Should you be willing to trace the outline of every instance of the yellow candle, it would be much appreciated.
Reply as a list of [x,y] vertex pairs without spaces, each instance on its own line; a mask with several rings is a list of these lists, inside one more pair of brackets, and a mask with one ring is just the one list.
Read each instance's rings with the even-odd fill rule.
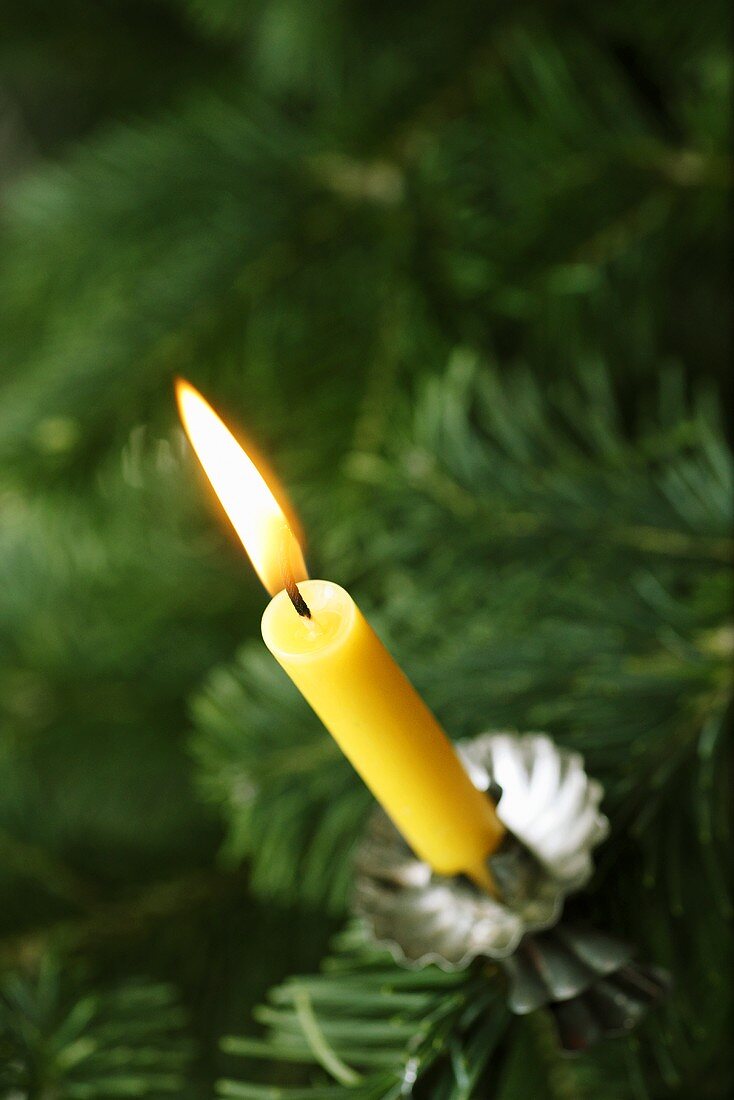
[[298,585],[312,618],[297,615],[285,590],[276,595],[263,614],[262,631],[265,643],[319,717],[415,852],[441,874],[465,873],[484,882],[483,863],[505,833],[487,796],[475,788],[440,725],[343,588],[328,581],[308,580]]
[[465,873],[490,890],[486,859],[500,843],[505,831],[488,797],[475,788],[440,725],[372,630],[347,592],[329,581],[309,580],[301,549],[289,525],[282,506],[255,465],[204,398],[186,382],[177,383],[177,396],[182,420],[196,452],[265,587],[274,597],[263,615],[262,628],[264,642],[318,715],[413,849],[440,874]]

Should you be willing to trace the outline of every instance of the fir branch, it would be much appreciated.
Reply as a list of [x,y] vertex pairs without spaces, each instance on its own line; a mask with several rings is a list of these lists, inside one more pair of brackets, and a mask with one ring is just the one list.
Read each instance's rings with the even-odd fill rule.
[[273,899],[293,900],[295,883],[299,881],[298,895],[305,903],[319,903],[341,911],[349,883],[348,864],[323,858],[327,851],[350,849],[350,838],[357,837],[368,803],[368,795],[354,783],[347,763],[302,700],[289,686],[286,677],[259,645],[244,647],[235,668],[217,671],[193,704],[194,719],[201,731],[191,742],[200,770],[202,789],[225,813],[229,826],[225,855],[229,863],[246,857],[252,861],[252,886]]
[[[188,100],[160,115],[179,79],[153,48],[162,77],[132,123],[114,120],[63,159],[16,181],[3,208],[0,357],[9,366],[0,401],[1,504],[0,824],[8,876],[3,951],[17,962],[51,943],[106,948],[184,911],[190,895],[226,898],[226,875],[144,889],[135,884],[172,860],[207,858],[215,838],[189,797],[189,769],[179,750],[184,694],[206,674],[194,703],[194,760],[201,788],[222,813],[229,861],[250,860],[259,892],[342,911],[350,884],[349,853],[370,800],[284,680],[249,645],[232,661],[243,617],[240,557],[222,558],[220,534],[185,487],[194,482],[167,441],[143,442],[144,425],[171,427],[170,375],[190,372],[297,475],[317,572],[347,583],[454,737],[501,725],[542,727],[581,752],[605,784],[614,830],[581,908],[678,973],[677,993],[663,1015],[639,1036],[572,1065],[559,1063],[544,1028],[489,1012],[474,1034],[456,1015],[433,1032],[441,1057],[415,1084],[434,1100],[472,1096],[629,1098],[725,1094],[730,828],[727,806],[731,647],[731,468],[716,414],[684,397],[693,374],[729,378],[725,225],[732,177],[724,4],[584,5],[431,0],[419,5],[179,0],[228,58],[224,96],[190,87]],[[346,1094],[322,1069],[326,1050],[381,1098],[411,1088],[411,1038],[422,1025],[408,1014],[384,1048],[339,1033],[339,1006],[319,1004],[305,978],[313,1019],[290,991],[269,1009],[259,1054],[283,1059],[267,1077],[285,1080],[288,1056],[307,1059],[301,1096]],[[344,944],[329,969],[333,990],[359,970],[361,949]],[[59,922],[59,899],[81,908],[93,878],[102,897],[128,896]],[[387,1001],[371,986],[376,1027],[395,1026]],[[9,21],[2,60],[15,57],[22,5]],[[231,972],[217,1001],[244,998],[242,977]],[[308,396],[309,424],[287,399],[295,383]],[[333,471],[354,438],[344,491]],[[272,1096],[279,1085],[234,1085],[243,1095]],[[139,82],[139,51],[125,63]],[[386,986],[403,981],[390,963]]]
[[[400,971],[386,953],[367,946],[358,925],[340,939],[341,952],[326,963],[323,975],[293,979],[270,992],[271,1003],[255,1015],[269,1028],[266,1041],[232,1037],[223,1041],[225,1052],[256,1060],[270,1057],[304,1066],[320,1067],[328,1073],[309,1087],[277,1090],[284,1100],[308,1096],[316,1100],[334,1097],[395,1098],[406,1094],[462,1099],[471,1096],[509,1021],[496,985],[478,968],[467,974],[448,975],[434,967],[418,972]],[[220,1083],[219,1095],[257,1098],[274,1097],[277,1091],[267,1086],[227,1080]],[[459,1052],[461,1043],[475,1048],[465,1063]]]
[[[17,470],[46,470],[49,455],[38,456],[62,423],[75,441],[54,465],[76,470],[105,451],[143,415],[170,402],[166,380],[186,362],[220,364],[217,374],[242,376],[228,349],[244,330],[248,404],[272,423],[288,419],[263,366],[301,373],[315,404],[333,411],[324,419],[342,447],[361,387],[353,382],[378,350],[370,339],[396,290],[419,303],[401,327],[407,362],[414,364],[440,344],[465,339],[492,348],[496,329],[515,357],[529,353],[563,365],[607,345],[620,363],[643,367],[641,349],[653,346],[658,314],[670,315],[662,277],[672,265],[666,247],[683,257],[692,244],[686,226],[716,221],[727,173],[707,170],[722,155],[689,116],[676,121],[687,143],[674,148],[636,94],[633,82],[585,17],[578,26],[550,27],[540,14],[524,21],[513,8],[487,20],[485,5],[468,0],[447,42],[425,37],[426,14],[394,12],[398,65],[374,67],[379,93],[353,95],[354,76],[315,60],[324,46],[292,5],[286,38],[300,32],[299,54],[276,68],[287,87],[306,48],[310,123],[297,131],[262,88],[239,90],[230,103],[202,96],[155,121],[111,130],[68,161],[22,182],[7,201],[2,296],[9,319],[3,330],[3,354],[14,366],[0,417],[0,450],[18,459]],[[284,49],[265,8],[246,17],[252,50]],[[353,51],[350,27],[325,3],[336,36],[328,49]],[[680,61],[709,75],[712,63],[702,44],[681,48]],[[345,331],[335,356],[320,317],[337,316]],[[361,53],[371,40],[373,62],[385,45],[368,24],[359,39]],[[628,283],[626,263],[639,265],[647,293]],[[359,135],[346,142],[340,121],[351,109],[350,122]],[[642,319],[634,310],[641,299],[661,305]],[[713,101],[725,93],[712,78],[707,84]],[[638,324],[619,327],[617,317],[626,311]],[[563,317],[561,332],[548,327],[547,317]],[[419,60],[432,57],[430,82]],[[354,209],[363,197],[372,210]],[[370,63],[354,60],[371,77]]]
[[[399,654],[451,731],[464,735],[488,725],[547,725],[588,756],[589,764],[609,786],[610,805],[620,826],[630,827],[643,808],[649,824],[668,775],[695,764],[698,737],[709,722],[720,723],[728,705],[731,651],[724,619],[729,572],[716,564],[729,527],[730,475],[723,445],[704,414],[652,425],[635,444],[614,428],[610,391],[599,382],[600,399],[590,405],[584,391],[569,392],[557,408],[546,409],[539,390],[528,378],[504,383],[458,357],[442,383],[430,383],[404,432],[393,429],[387,457],[367,465],[369,499],[350,498],[350,543],[343,532],[325,531],[324,576],[359,576],[360,596],[378,605],[383,630],[399,641]],[[336,844],[347,854],[361,820],[349,769],[279,670],[253,645],[234,668],[215,674],[194,708],[199,733],[193,743],[207,791],[225,809],[231,854],[254,856],[254,883],[268,893],[297,888],[301,896],[343,898],[344,881],[326,854]],[[621,754],[635,753],[636,783],[615,774]],[[451,524],[452,540],[443,552],[439,533]],[[582,401],[585,409],[584,438],[578,435]],[[629,538],[643,527],[655,538]],[[459,641],[450,623],[462,623]],[[351,465],[363,479],[365,464]],[[427,559],[425,546],[440,548]]]
[[184,1017],[171,987],[131,981],[108,990],[89,990],[62,972],[59,961],[48,956],[41,960],[36,976],[9,973],[0,980],[0,1094],[4,1097],[69,1100],[108,1096],[135,1096],[158,1097],[183,1094],[191,1055],[189,1043],[183,1036]]
[[[731,628],[726,624],[731,573],[710,549],[728,536],[732,469],[714,415],[667,399],[633,441],[621,429],[609,387],[600,375],[569,385],[552,404],[530,378],[506,380],[458,355],[443,380],[430,382],[408,418],[388,433],[385,457],[369,464],[368,498],[351,498],[347,530],[327,533],[324,576],[354,573],[353,592],[379,609],[375,620],[450,732],[461,735],[492,727],[544,728],[585,755],[589,771],[604,781],[614,834],[600,856],[599,875],[583,906],[603,925],[629,935],[644,953],[677,972],[695,956],[698,977],[681,983],[663,1029],[649,1029],[640,1048],[634,1039],[584,1065],[577,1088],[597,1097],[631,1096],[627,1059],[644,1082],[638,1094],[655,1097],[658,1067],[681,1087],[695,1080],[707,1058],[713,1080],[724,1079],[707,1051],[697,1051],[681,1037],[705,1000],[706,1035],[722,1035],[726,999],[709,953],[726,951],[723,931],[731,909],[723,873],[731,835],[720,809],[726,801],[724,728],[730,703]],[[230,823],[230,851],[255,856],[255,884],[291,889],[294,896],[335,898],[330,881],[348,882],[349,853],[360,822],[350,792],[360,789],[285,680],[254,651],[213,678],[196,707],[196,750],[206,787],[219,800]],[[356,1095],[391,1096],[399,1073],[381,1077],[355,1023],[350,1044],[340,1042],[335,1004],[359,999],[349,976],[355,959],[347,953],[345,962],[331,964],[330,1007],[315,1018],[338,1063],[366,1076],[353,1086]],[[318,1063],[293,1002],[301,978],[258,1017],[271,1029],[268,1043],[240,1046],[241,1053]],[[448,1095],[486,1095],[476,1083],[461,1092],[461,1065],[485,1072],[451,1025],[441,1039],[441,1049],[457,1054]],[[249,779],[247,816],[232,810],[235,779],[241,791]],[[294,1095],[331,1095],[335,1085],[314,1085]],[[228,1085],[232,1095],[267,1096],[256,1087]],[[320,820],[337,821],[338,830],[319,840]],[[355,979],[362,1007],[371,1003],[368,987]],[[660,553],[670,531],[686,540]],[[258,850],[266,843],[267,821],[275,825],[261,865]],[[644,526],[655,540],[625,537]],[[517,1034],[501,1054],[511,1060]],[[517,515],[535,520],[515,526]],[[279,821],[297,823],[285,833]]]

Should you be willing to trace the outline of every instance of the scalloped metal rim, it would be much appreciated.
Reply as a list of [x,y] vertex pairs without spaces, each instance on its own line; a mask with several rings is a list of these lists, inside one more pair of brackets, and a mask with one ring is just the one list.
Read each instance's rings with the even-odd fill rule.
[[[527,933],[547,930],[558,922],[567,895],[583,887],[592,873],[590,850],[607,835],[608,821],[599,811],[593,815],[593,826],[579,839],[578,854],[589,856],[582,871],[568,877],[554,875],[547,866],[540,880],[548,895],[538,892],[535,902],[543,901],[548,908],[546,912],[534,918],[524,915],[519,908],[503,904],[499,907],[517,920],[517,929],[505,928],[501,945],[493,945],[489,939],[468,946],[462,954],[449,957],[438,947],[416,954],[398,930],[405,930],[405,917],[414,910],[416,923],[430,915],[420,909],[420,901],[431,887],[440,884],[450,893],[455,882],[457,914],[466,917],[467,891],[474,892],[480,902],[485,896],[464,881],[436,875],[412,853],[382,810],[378,808],[369,822],[356,858],[357,872],[353,909],[364,925],[373,942],[386,950],[399,965],[412,970],[434,965],[446,972],[456,972],[466,968],[477,958],[503,960],[511,956]],[[546,734],[522,734],[503,732],[481,734],[458,745],[475,783],[481,789],[486,789],[492,778],[492,751],[501,737],[505,751],[511,743],[525,762],[542,748],[547,755],[549,744],[554,749],[560,766],[573,766],[577,773],[582,760],[579,756],[555,745]],[[596,808],[603,792],[600,784],[584,774],[586,782],[583,809]],[[370,903],[369,895],[377,892],[383,901],[378,910]],[[492,910],[489,906],[480,918],[491,924]],[[498,805],[498,813],[501,818],[502,803],[508,791],[506,783]],[[387,932],[384,925],[390,926],[391,903],[394,931]],[[406,875],[404,871],[412,867],[417,874]],[[425,937],[416,925],[419,940]],[[492,901],[495,914],[499,903]]]

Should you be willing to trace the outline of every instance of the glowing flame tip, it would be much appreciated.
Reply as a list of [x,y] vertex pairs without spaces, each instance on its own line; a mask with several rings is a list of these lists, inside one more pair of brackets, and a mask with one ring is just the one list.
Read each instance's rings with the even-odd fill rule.
[[308,577],[301,549],[291,530],[285,513],[263,475],[215,411],[198,390],[182,377],[174,381],[176,399],[184,429],[201,464],[265,587],[273,595],[285,587],[283,565],[285,560],[296,582]]

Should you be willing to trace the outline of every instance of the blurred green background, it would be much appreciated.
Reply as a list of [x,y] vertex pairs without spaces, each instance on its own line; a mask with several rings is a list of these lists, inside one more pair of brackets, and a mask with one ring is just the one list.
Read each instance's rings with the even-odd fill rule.
[[[261,445],[302,511],[313,571],[351,585],[455,735],[495,723],[544,724],[563,739],[585,728],[584,749],[618,795],[620,833],[628,842],[613,874],[651,876],[631,821],[647,794],[630,779],[629,752],[619,738],[639,662],[649,660],[639,736],[676,767],[644,773],[674,806],[690,760],[708,760],[697,737],[727,716],[729,491],[720,434],[698,431],[699,412],[731,399],[729,17],[724,3],[447,0],[147,0],[5,0],[0,54],[0,963],[9,983],[0,1024],[0,1060],[14,1065],[4,1096],[107,1096],[107,1084],[64,1093],[64,1061],[48,1037],[76,999],[138,976],[175,985],[194,1059],[186,1087],[204,1097],[229,1063],[216,1044],[224,1032],[247,1029],[250,1006],[288,971],[315,967],[341,917],[349,869],[345,854],[310,887],[299,852],[323,808],[323,794],[273,768],[259,779],[271,808],[252,817],[248,792],[261,735],[297,747],[303,712],[269,705],[269,665],[257,666],[258,622],[266,598],[208,495],[176,423],[171,380],[182,373]],[[726,1009],[700,973],[681,1003],[690,1020],[712,1001],[721,1009],[683,1068],[650,1067],[634,1095],[725,1096],[728,1078],[716,1059]],[[694,916],[657,893],[634,935],[660,945],[653,921],[671,915],[702,946]],[[706,772],[700,794],[714,835],[723,820]],[[310,805],[275,833],[278,796]],[[53,957],[65,976],[36,987],[38,962]],[[650,819],[650,845],[674,844],[665,818]],[[719,924],[708,936],[716,971],[726,940]],[[683,876],[702,864],[682,835]],[[481,461],[471,431],[493,446]],[[350,786],[358,824],[365,799]],[[448,638],[435,659],[437,621]],[[240,661],[256,668],[242,689]],[[563,584],[577,585],[559,613]]]

